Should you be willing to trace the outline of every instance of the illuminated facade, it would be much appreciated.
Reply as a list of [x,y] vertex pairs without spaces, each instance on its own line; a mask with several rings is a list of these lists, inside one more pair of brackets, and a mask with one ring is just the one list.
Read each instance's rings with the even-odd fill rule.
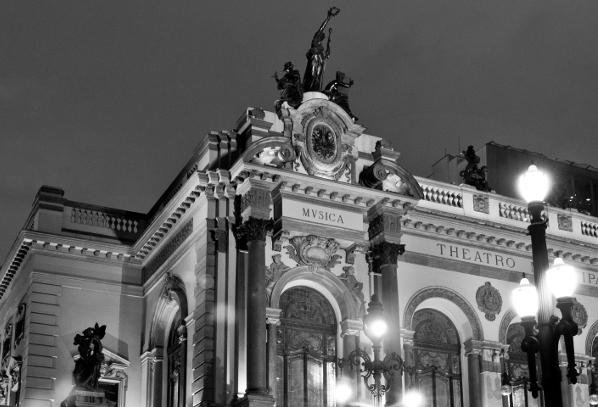
[[[426,397],[426,406],[503,406],[506,400],[500,393],[502,369],[508,369],[516,385],[524,385],[527,366],[518,347],[522,334],[509,297],[525,271],[531,277],[531,242],[526,234],[527,210],[522,200],[410,175],[400,164],[399,153],[386,140],[366,134],[341,107],[315,92],[295,109],[283,106],[277,114],[249,107],[231,132],[210,133],[148,215],[68,201],[60,188],[41,187],[32,211],[0,272],[0,321],[2,325],[3,401],[5,405],[58,406],[71,390],[75,334],[96,322],[107,325],[101,384],[111,402],[121,406],[334,406],[336,382],[346,379],[353,384],[352,400],[371,403],[371,397],[356,371],[338,369],[336,362],[358,347],[370,349],[361,321],[372,293],[380,295],[390,328],[383,342],[383,352],[397,352],[414,371],[401,377],[398,372],[385,399],[388,404],[400,402],[404,390],[417,387]],[[562,384],[569,406],[588,405],[588,362],[595,354],[594,338],[598,332],[598,223],[595,218],[575,211],[547,208],[549,253],[577,267],[580,283],[575,294],[580,304],[575,314],[584,331],[574,339],[582,376],[578,385]],[[517,386],[513,397],[516,406],[539,405]]]

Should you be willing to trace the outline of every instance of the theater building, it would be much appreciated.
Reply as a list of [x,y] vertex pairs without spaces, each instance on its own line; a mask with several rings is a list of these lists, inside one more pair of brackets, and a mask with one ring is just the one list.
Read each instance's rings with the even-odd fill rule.
[[[397,352],[411,369],[411,374],[397,372],[384,401],[389,405],[400,405],[403,392],[413,387],[424,394],[426,406],[474,407],[541,406],[541,400],[528,397],[523,389],[528,368],[519,346],[524,334],[512,306],[511,293],[525,272],[532,279],[531,246],[526,205],[522,200],[461,185],[414,176],[401,166],[400,140],[393,146],[383,138],[370,135],[342,108],[317,92],[307,94],[296,109],[284,104],[277,113],[249,107],[228,131],[209,133],[199,144],[189,161],[147,215],[72,201],[61,188],[41,186],[31,212],[0,271],[0,321],[2,329],[2,405],[58,407],[72,389],[71,375],[77,350],[73,337],[96,322],[107,327],[103,342],[106,361],[100,382],[108,400],[118,406],[336,406],[335,388],[340,379],[352,382],[354,393],[347,405],[372,403],[372,397],[356,370],[339,369],[337,361],[358,348],[372,352],[361,322],[372,294],[379,294],[390,327],[383,341],[383,354]],[[578,384],[561,383],[568,407],[588,405],[591,370],[587,364],[596,354],[595,337],[598,331],[598,220],[577,211],[548,207],[545,211],[549,254],[575,266],[579,277],[575,317],[583,329],[573,342],[581,376]],[[501,373],[507,369],[516,385],[511,401],[501,395]]]

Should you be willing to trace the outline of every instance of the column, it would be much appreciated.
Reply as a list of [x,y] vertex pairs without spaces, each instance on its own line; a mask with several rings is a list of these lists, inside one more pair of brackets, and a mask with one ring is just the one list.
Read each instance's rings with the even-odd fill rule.
[[[381,301],[384,307],[384,314],[387,320],[388,329],[383,339],[384,353],[387,354],[394,352],[401,356],[401,338],[400,331],[401,325],[400,318],[398,286],[398,256],[404,253],[404,245],[384,241],[371,248],[374,254],[376,267],[381,274],[381,284],[382,288],[381,297]],[[400,373],[396,372],[388,390],[386,394],[386,405],[395,405],[399,403],[402,397],[402,381]]]
[[469,394],[469,404],[472,406],[483,406],[482,402],[481,371],[481,347],[479,341],[470,340],[464,343],[465,353],[467,359]]
[[277,337],[278,327],[280,324],[280,316],[282,309],[267,308],[266,313],[267,317],[266,321],[268,329],[268,341],[267,345],[268,361],[268,386],[270,395],[276,400],[277,396],[277,380],[278,376],[277,367]]
[[[340,323],[341,333],[340,335],[343,341],[343,351],[342,355],[343,359],[348,360],[350,353],[359,348],[359,338],[360,334],[363,329],[363,325],[362,321],[345,319]],[[352,368],[348,367],[343,370],[343,379],[348,379],[352,386],[355,392],[349,400],[354,401],[361,400],[362,396],[361,375],[358,368]]]
[[[500,392],[503,368],[501,357],[501,350],[505,350],[505,356],[509,346],[498,342],[469,340],[464,343],[466,354],[477,354],[478,363],[478,379],[476,383],[471,374],[475,374],[475,366],[472,370],[468,370],[469,376],[468,380],[470,384],[469,394],[470,398],[470,405],[474,405],[475,400],[480,400],[480,406],[487,407],[502,407],[505,399]],[[472,394],[474,382],[477,387],[475,390],[478,395]],[[475,359],[475,356],[467,356],[469,365],[469,358]],[[470,397],[480,397],[478,399]]]

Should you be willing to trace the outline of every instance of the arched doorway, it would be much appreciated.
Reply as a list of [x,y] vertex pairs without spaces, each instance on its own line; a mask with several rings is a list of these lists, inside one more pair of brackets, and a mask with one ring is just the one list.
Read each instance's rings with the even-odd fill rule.
[[414,338],[411,358],[414,370],[413,377],[415,387],[424,395],[426,407],[462,407],[461,365],[460,356],[460,341],[456,328],[449,318],[438,311],[431,309],[420,309],[413,316]]
[[282,293],[279,304],[281,309],[281,324],[278,329],[277,342],[277,406],[284,407],[302,407],[335,406],[334,396],[336,357],[337,322],[333,308],[326,298],[315,290],[311,288],[302,286],[291,288]]

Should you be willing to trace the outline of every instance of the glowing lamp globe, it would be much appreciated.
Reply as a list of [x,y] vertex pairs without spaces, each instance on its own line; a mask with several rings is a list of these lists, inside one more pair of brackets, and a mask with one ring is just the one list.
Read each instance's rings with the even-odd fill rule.
[[347,380],[341,380],[337,382],[334,392],[336,400],[341,404],[345,403],[351,398],[352,394],[352,389],[350,385]]
[[527,278],[523,277],[519,286],[513,291],[512,296],[513,302],[515,309],[521,318],[535,316],[537,313],[539,305],[539,298],[535,286],[531,285]]
[[368,305],[367,314],[363,318],[364,332],[371,341],[375,343],[379,343],[387,330],[387,324],[383,314],[383,305],[379,302],[377,294],[372,294],[371,301]]
[[423,405],[423,398],[422,394],[414,390],[409,390],[411,391],[406,392],[403,399],[403,405],[406,407],[419,407]]
[[529,169],[525,173],[520,176],[518,185],[520,193],[526,202],[542,202],[545,198],[549,189],[549,181],[547,175],[541,171],[534,165],[530,165]]
[[502,386],[501,387],[501,394],[504,396],[509,396],[512,392],[512,388],[510,385],[506,384]]
[[594,394],[591,394],[589,400],[590,405],[598,405],[598,395]]
[[549,268],[546,275],[548,287],[556,298],[571,297],[575,289],[577,282],[577,276],[573,267],[567,264],[560,258],[556,258],[552,267]]

